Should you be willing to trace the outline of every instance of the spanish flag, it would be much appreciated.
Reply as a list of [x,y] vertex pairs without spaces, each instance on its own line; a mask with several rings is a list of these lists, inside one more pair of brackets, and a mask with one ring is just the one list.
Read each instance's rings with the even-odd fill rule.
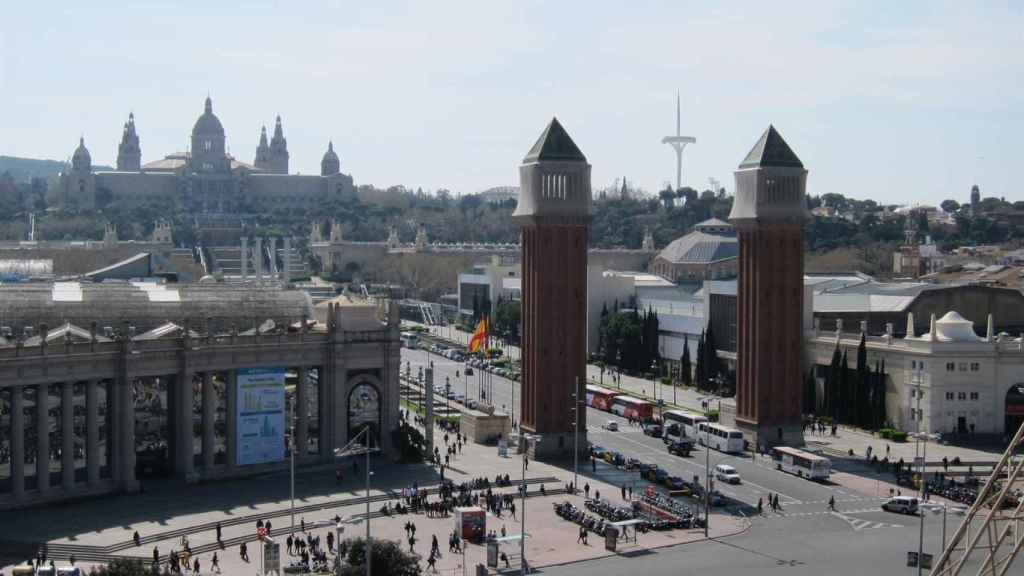
[[483,317],[479,322],[468,344],[468,350],[470,353],[474,353],[481,349],[484,345],[487,337],[488,326],[487,325],[487,318]]

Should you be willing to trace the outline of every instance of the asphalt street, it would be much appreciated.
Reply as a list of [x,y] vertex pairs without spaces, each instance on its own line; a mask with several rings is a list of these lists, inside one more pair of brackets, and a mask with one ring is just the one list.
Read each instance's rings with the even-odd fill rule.
[[[749,517],[752,526],[745,534],[720,541],[700,543],[617,557],[546,570],[550,574],[621,574],[640,570],[645,574],[831,574],[913,574],[917,571],[905,566],[907,551],[917,551],[919,518],[881,511],[881,495],[860,493],[830,482],[814,482],[775,470],[769,461],[711,451],[709,455],[699,445],[689,458],[669,455],[662,440],[644,435],[641,429],[610,413],[587,408],[587,432],[590,443],[654,464],[688,480],[704,474],[706,456],[711,467],[724,462],[736,468],[743,481],[738,485],[714,484],[726,497],[728,510]],[[477,398],[484,378],[479,370],[466,379],[464,364],[421,350],[402,349],[402,370],[408,365],[415,376],[419,367],[434,361],[435,383],[444,383],[446,376],[456,391]],[[624,471],[599,461],[595,465],[581,459],[579,485],[596,476],[609,483],[641,490],[648,484],[636,472]],[[513,413],[513,398],[520,399],[519,384],[493,374],[489,376],[493,403]],[[942,515],[927,513],[925,517],[925,551],[937,555],[941,552]],[[779,495],[782,511],[756,516],[757,501],[771,493]],[[947,520],[947,533],[951,535],[963,517],[951,514]],[[601,427],[610,420],[620,423],[618,432],[607,431]],[[829,511],[827,505],[830,496],[835,498],[837,511]],[[619,493],[601,496],[618,500]]]

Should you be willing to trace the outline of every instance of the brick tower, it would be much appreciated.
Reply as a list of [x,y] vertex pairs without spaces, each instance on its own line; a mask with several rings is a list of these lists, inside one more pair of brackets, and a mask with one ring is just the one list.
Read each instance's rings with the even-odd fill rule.
[[740,247],[737,302],[737,405],[736,424],[753,445],[802,445],[803,333],[803,227],[807,216],[805,194],[807,170],[775,129],[770,125],[735,172],[736,195],[729,219],[737,230]]
[[[573,384],[578,382],[578,398],[584,399],[586,354],[587,243],[591,209],[590,164],[557,120],[553,119],[528,153],[520,167],[520,192],[513,218],[521,227],[522,265],[522,368],[521,426],[524,431],[543,435],[543,439],[535,448],[535,457],[556,458],[572,454],[574,443]],[[579,416],[580,435],[578,444],[582,451],[585,447],[586,414],[584,409]]]

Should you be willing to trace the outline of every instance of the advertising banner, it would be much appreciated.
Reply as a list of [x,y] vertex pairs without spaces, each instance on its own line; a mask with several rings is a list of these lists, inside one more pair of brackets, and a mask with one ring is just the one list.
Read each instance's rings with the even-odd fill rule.
[[236,465],[242,466],[247,465],[283,461],[285,453],[284,431],[285,427],[285,368],[254,368],[237,370],[236,390],[237,454]]

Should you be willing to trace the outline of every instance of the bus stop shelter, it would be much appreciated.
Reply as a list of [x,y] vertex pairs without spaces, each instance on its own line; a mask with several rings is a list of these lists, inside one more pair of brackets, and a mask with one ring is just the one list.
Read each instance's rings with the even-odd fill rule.
[[500,554],[504,552],[509,561],[509,565],[519,565],[522,560],[520,552],[520,541],[524,538],[530,538],[529,534],[513,534],[506,536],[498,537],[487,540],[487,566],[491,568],[499,568]]
[[[646,521],[642,519],[632,519],[622,521],[607,523],[605,529],[605,546],[608,551],[616,551],[619,542],[637,544],[637,526],[645,523]],[[632,528],[632,533],[629,532]]]

